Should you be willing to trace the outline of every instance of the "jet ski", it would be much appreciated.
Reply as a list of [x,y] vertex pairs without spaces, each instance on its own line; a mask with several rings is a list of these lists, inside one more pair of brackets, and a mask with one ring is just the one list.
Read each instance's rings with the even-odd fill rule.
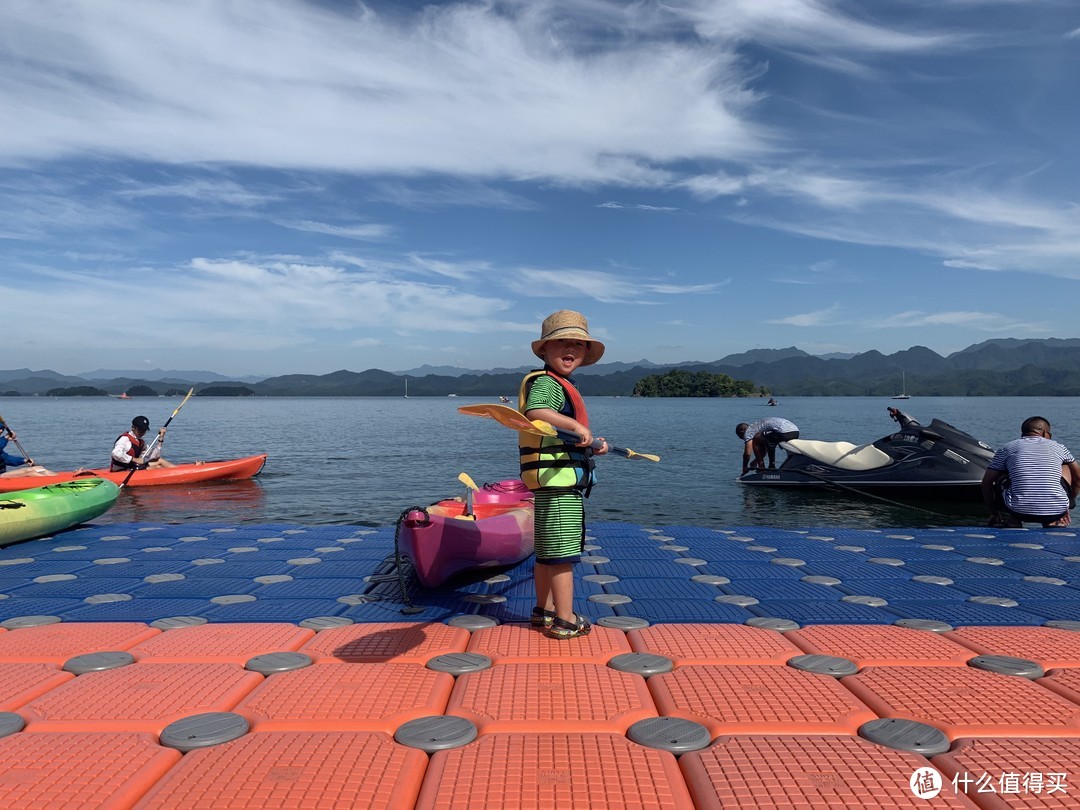
[[738,479],[739,483],[751,486],[791,489],[848,489],[895,497],[973,501],[981,498],[980,481],[994,454],[993,448],[960,429],[938,419],[925,426],[898,408],[888,407],[889,416],[899,425],[899,430],[872,443],[857,445],[847,442],[833,442],[798,439],[779,443],[788,458],[776,469],[753,468]]

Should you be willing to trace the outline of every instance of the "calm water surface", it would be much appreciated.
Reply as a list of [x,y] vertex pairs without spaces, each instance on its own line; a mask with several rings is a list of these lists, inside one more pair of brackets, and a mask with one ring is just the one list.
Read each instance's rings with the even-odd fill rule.
[[[191,398],[169,428],[165,457],[177,462],[228,458],[265,452],[270,456],[262,474],[253,481],[201,485],[128,489],[100,522],[278,522],[300,524],[391,525],[404,509],[464,492],[456,476],[465,471],[478,482],[517,477],[515,433],[492,421],[457,414],[456,407],[493,398]],[[996,447],[1017,436],[1022,419],[1035,414],[1047,417],[1054,426],[1054,438],[1080,453],[1080,398],[914,398],[904,403],[878,398],[784,398],[775,409],[758,400],[588,398],[592,425],[613,444],[662,456],[660,464],[611,456],[598,459],[600,481],[586,507],[589,519],[626,521],[646,525],[685,524],[713,527],[764,525],[779,527],[907,527],[980,524],[985,518],[979,507],[956,507],[930,502],[913,507],[860,497],[751,490],[734,482],[740,468],[741,443],[734,434],[734,424],[776,414],[799,424],[803,438],[868,442],[894,430],[885,408],[895,404],[925,424],[939,417]],[[106,465],[112,442],[140,412],[149,417],[153,431],[168,418],[181,399],[21,398],[0,398],[0,410],[33,458],[55,470]]]

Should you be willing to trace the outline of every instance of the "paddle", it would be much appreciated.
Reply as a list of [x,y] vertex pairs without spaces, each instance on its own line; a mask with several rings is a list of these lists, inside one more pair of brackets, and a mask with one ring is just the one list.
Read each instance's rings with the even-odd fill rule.
[[[165,429],[177,415],[183,406],[193,394],[195,388],[191,388],[188,393],[166,421],[161,429]],[[160,431],[150,443],[143,453],[143,458],[149,455],[156,443],[160,435]],[[126,485],[138,468],[132,468],[119,486],[122,488]]]
[[464,513],[459,517],[476,520],[473,509],[473,491],[479,491],[478,487],[470,476],[463,472],[458,475],[458,480],[462,482],[467,487]]
[[[577,434],[559,429],[541,420],[531,421],[520,412],[507,406],[493,403],[461,406],[457,410],[467,415],[491,418],[503,425],[522,432],[558,438],[574,443],[580,442],[580,438]],[[639,459],[659,462],[660,456],[652,454],[639,453],[630,449],[618,447],[608,444],[609,452],[631,459]],[[594,450],[601,447],[600,440],[594,440],[592,446]]]
[[26,460],[27,464],[32,466],[34,462],[28,455],[10,428],[7,421],[0,414],[0,422],[6,429],[11,439],[19,450],[20,452]]

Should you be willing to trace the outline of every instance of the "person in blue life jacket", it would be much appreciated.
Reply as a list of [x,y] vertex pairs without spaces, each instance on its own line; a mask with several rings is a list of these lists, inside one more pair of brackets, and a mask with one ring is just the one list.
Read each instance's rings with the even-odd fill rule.
[[148,457],[144,457],[147,451],[147,443],[143,438],[149,429],[150,425],[148,418],[141,415],[133,418],[131,429],[118,437],[115,442],[111,454],[110,472],[137,469],[174,467],[175,465],[160,456],[166,432],[166,427],[159,428],[157,440]]
[[736,435],[745,442],[742,460],[742,474],[746,474],[751,469],[764,469],[764,458],[768,457],[770,468],[775,468],[775,448],[782,442],[799,438],[799,428],[789,420],[778,417],[770,417],[750,423],[743,422],[736,425]]
[[0,421],[0,475],[10,478],[19,477],[54,475],[51,471],[34,463],[33,459],[7,453],[6,449],[9,441],[17,441],[17,436],[8,426]]
[[989,526],[1001,528],[1021,528],[1024,522],[1038,523],[1045,527],[1064,527],[1070,525],[1070,511],[1080,490],[1080,466],[1068,448],[1052,439],[1050,423],[1044,417],[1034,416],[1022,422],[1020,438],[1010,441],[996,451],[984,474],[981,484],[983,499],[990,513]]
[[585,317],[576,311],[560,310],[543,321],[540,339],[531,343],[532,352],[545,363],[543,368],[527,373],[519,390],[519,410],[530,420],[540,420],[581,437],[576,444],[560,438],[519,433],[520,476],[534,495],[535,562],[534,571],[536,602],[529,623],[546,631],[551,638],[567,639],[585,635],[592,629],[588,620],[576,614],[573,607],[573,565],[579,562],[585,546],[584,502],[596,480],[592,456],[607,454],[608,444],[598,436],[595,447],[584,401],[570,375],[579,367],[596,363],[604,353],[605,345],[590,335]]

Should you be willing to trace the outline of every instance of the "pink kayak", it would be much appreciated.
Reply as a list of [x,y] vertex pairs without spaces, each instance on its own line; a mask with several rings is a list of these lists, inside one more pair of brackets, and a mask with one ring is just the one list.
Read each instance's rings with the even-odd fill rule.
[[454,575],[469,570],[512,565],[527,558],[534,551],[533,505],[532,493],[517,479],[482,485],[479,492],[474,493],[471,516],[466,516],[466,502],[461,499],[442,500],[423,509],[410,510],[403,518],[400,530],[399,546],[401,553],[413,563],[419,582],[426,587],[438,586]]
[[[127,486],[135,487],[192,483],[216,480],[238,480],[251,478],[260,472],[266,460],[266,453],[243,458],[176,465],[168,468],[150,468],[136,471],[127,482]],[[103,478],[119,485],[127,478],[129,471],[112,472],[103,469],[63,472],[45,476],[20,476],[16,477],[0,476],[0,492],[15,491],[88,478]]]

